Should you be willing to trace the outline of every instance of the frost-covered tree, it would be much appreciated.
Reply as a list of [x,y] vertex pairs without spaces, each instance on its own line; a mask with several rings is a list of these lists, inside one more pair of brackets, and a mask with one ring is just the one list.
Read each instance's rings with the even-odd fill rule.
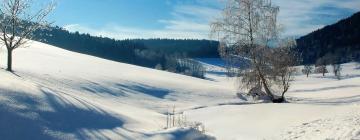
[[[221,56],[228,61],[230,57],[232,62],[228,63],[228,69],[233,70],[233,68],[237,68],[240,73],[237,75],[242,75],[241,80],[241,86],[247,89],[258,88],[264,89],[266,93],[273,101],[277,98],[271,89],[277,82],[281,81],[281,76],[285,82],[283,91],[286,92],[288,88],[287,84],[290,84],[286,81],[290,81],[292,72],[287,71],[291,63],[284,65],[276,63],[284,63],[281,61],[284,56],[275,55],[280,58],[274,58],[274,54],[281,53],[280,49],[273,49],[272,45],[278,41],[279,27],[277,23],[277,17],[279,10],[279,8],[271,3],[271,1],[265,0],[228,0],[222,15],[223,16],[212,23],[212,35],[215,37],[219,37],[220,43],[219,49]],[[242,59],[249,59],[250,63],[247,69],[241,69],[237,62]],[[280,72],[285,69],[286,71],[285,76]],[[280,67],[275,67],[276,65]]]
[[304,65],[304,68],[302,70],[303,73],[307,75],[308,78],[310,73],[311,74],[313,70],[313,67],[310,65]]
[[14,49],[24,46],[28,41],[32,39],[34,32],[39,29],[48,27],[50,24],[46,20],[46,18],[49,14],[54,8],[54,4],[52,3],[45,7],[38,10],[34,12],[34,10],[31,6],[32,2],[29,0],[1,0],[0,15],[0,39],[6,47],[8,55],[7,66],[7,71],[12,71],[12,53]]

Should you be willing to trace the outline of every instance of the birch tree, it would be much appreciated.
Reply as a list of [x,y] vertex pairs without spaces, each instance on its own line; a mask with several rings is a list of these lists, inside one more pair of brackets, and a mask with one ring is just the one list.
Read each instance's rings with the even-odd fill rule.
[[[273,100],[275,97],[270,88],[272,81],[270,80],[271,76],[269,61],[270,54],[266,52],[270,52],[273,50],[270,47],[271,43],[278,38],[278,31],[277,16],[280,9],[269,1],[261,0],[228,0],[225,9],[224,9],[221,17],[211,24],[212,28],[212,35],[218,37],[221,43],[220,50],[225,51],[219,53],[223,56],[230,56],[245,57],[251,60],[250,68],[246,70],[238,70],[243,74],[242,83],[247,88],[262,87]],[[239,67],[235,65],[230,65],[230,67]]]
[[37,10],[31,7],[32,1],[28,0],[1,0],[0,15],[0,39],[5,46],[7,50],[8,57],[7,58],[7,70],[12,72],[12,55],[14,50],[20,47],[22,47],[32,39],[33,34],[36,30],[48,27],[50,23],[46,21],[46,18],[54,8],[55,6],[53,2],[44,7]]
[[[292,39],[279,39],[280,27],[278,23],[277,18],[279,11],[279,7],[275,6],[268,0],[228,0],[221,17],[211,24],[212,28],[212,37],[218,37],[220,44],[219,49],[221,57],[232,62],[227,62],[228,70],[236,71],[240,74],[237,74],[241,82],[240,87],[253,91],[253,89],[257,89],[264,90],[266,94],[270,97],[273,102],[285,102],[285,93],[289,90],[295,69],[292,67],[298,63],[298,55],[294,54],[293,47],[297,43]],[[245,59],[250,61],[248,65],[239,65],[238,62]]]

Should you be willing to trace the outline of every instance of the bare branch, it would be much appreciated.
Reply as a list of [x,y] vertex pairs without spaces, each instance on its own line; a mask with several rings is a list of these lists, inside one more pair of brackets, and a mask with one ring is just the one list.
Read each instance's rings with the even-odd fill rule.
[[45,28],[51,25],[45,20],[47,16],[51,13],[55,6],[55,2],[52,2],[45,7],[41,9],[34,13],[31,12],[31,0],[2,0],[2,4],[0,8],[0,13],[1,17],[0,22],[0,30],[2,34],[0,37],[0,39],[5,45],[8,50],[8,70],[12,71],[11,70],[11,58],[12,60],[11,52],[15,49],[24,46],[33,36],[33,32],[39,29]]

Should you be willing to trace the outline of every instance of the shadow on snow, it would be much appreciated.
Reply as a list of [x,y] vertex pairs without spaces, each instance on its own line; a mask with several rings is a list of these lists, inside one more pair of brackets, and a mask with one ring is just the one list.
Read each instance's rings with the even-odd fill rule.
[[360,85],[345,85],[341,86],[327,87],[322,88],[312,89],[300,90],[296,90],[292,92],[313,92],[324,91],[337,89],[350,88],[360,87]]
[[148,95],[154,97],[163,99],[164,98],[173,91],[168,89],[160,88],[148,85],[137,83],[132,82],[116,83],[112,83],[108,85],[105,86],[94,82],[88,81],[88,82],[82,85],[80,85],[80,88],[85,91],[88,92],[96,94],[107,94],[118,97],[123,96],[127,96],[127,94],[132,93],[130,94],[140,93]]
[[162,99],[170,93],[173,91],[167,89],[155,87],[142,84],[137,83],[127,84],[121,84],[119,83],[115,85],[120,88],[120,89],[134,91],[158,98],[160,98]]
[[[76,99],[79,103],[87,107],[84,108],[80,108],[60,96],[45,90],[40,89],[44,94],[45,98],[41,98],[22,92],[9,91],[2,89],[0,91],[0,96],[5,97],[6,100],[0,102],[0,138],[9,140],[14,139],[57,139],[56,136],[52,136],[50,132],[59,132],[67,134],[75,134],[75,139],[87,139],[86,135],[80,132],[83,129],[95,130],[106,129],[113,129],[117,127],[122,127],[124,122],[120,119],[98,108],[96,108],[90,104],[78,99]],[[43,108],[47,103],[52,109]],[[63,139],[64,135],[62,135]]]

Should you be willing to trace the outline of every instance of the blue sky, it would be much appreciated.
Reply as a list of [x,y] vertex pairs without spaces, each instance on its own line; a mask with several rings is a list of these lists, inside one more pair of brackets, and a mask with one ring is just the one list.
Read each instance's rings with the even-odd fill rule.
[[[224,5],[224,0],[57,0],[57,6],[54,12],[50,15],[49,20],[54,22],[54,24],[65,28],[71,31],[78,31],[82,33],[89,33],[93,35],[110,37],[118,39],[135,38],[188,38],[209,39],[209,23],[219,16]],[[300,36],[327,25],[335,22],[342,18],[347,17],[360,10],[360,0],[272,0],[276,5],[280,6],[279,22],[285,27],[284,36]],[[50,0],[40,0],[43,2]]]

